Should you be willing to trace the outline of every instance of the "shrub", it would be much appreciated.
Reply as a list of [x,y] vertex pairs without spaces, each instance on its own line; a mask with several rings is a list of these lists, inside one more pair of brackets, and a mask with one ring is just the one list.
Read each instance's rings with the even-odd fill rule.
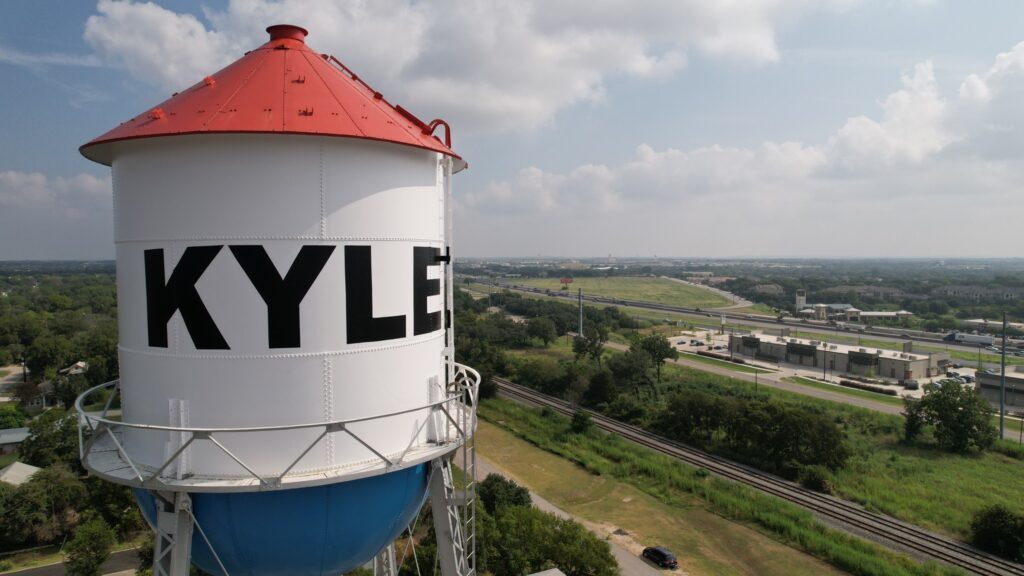
[[975,516],[971,524],[971,542],[978,547],[1010,560],[1019,562],[1024,560],[1024,516],[1012,512],[1002,505],[995,505],[981,510]]
[[577,434],[583,434],[589,431],[593,426],[590,414],[583,410],[577,410],[572,417],[570,424],[570,431]]
[[818,465],[811,465],[800,468],[798,475],[798,480],[801,485],[808,489],[827,494],[832,494],[831,475],[826,467]]

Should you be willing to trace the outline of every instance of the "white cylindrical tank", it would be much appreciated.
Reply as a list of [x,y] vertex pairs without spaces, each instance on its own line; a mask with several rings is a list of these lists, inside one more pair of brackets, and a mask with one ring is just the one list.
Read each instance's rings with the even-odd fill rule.
[[[445,250],[443,156],[436,152],[390,144],[320,136],[222,134],[128,141],[113,146],[123,411],[126,421],[198,428],[275,426],[354,419],[421,407],[440,397],[445,343],[441,324],[442,292],[439,256]],[[285,432],[238,434],[221,438],[226,447],[258,473],[271,475],[287,466],[321,430],[308,429]],[[351,431],[384,455],[397,455],[411,444],[427,442],[426,409],[352,425]],[[332,433],[304,457],[292,472],[317,472],[378,459],[349,434]],[[179,472],[199,476],[245,476],[248,472],[214,445],[194,445]],[[167,433],[131,430],[124,446],[134,460],[155,467],[176,447]],[[417,295],[417,276],[434,281]],[[417,267],[416,254],[429,253],[428,265]]]

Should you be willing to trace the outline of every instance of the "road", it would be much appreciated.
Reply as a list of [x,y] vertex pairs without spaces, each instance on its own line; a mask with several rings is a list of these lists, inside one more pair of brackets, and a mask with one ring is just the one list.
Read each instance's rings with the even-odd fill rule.
[[[109,575],[126,571],[130,571],[134,574],[134,570],[138,565],[138,557],[135,549],[128,550],[112,553],[106,562],[101,566],[101,574]],[[65,576],[66,572],[63,563],[58,563],[54,564],[13,572],[8,573],[4,576]]]
[[[639,554],[642,550],[643,546],[632,541],[620,543],[616,541],[618,538],[605,533],[592,523],[569,514],[546,500],[535,492],[529,492],[535,506],[540,509],[554,514],[562,518],[569,518],[579,522],[601,539],[606,539],[611,546],[611,550],[618,563],[623,576],[659,576],[662,572],[640,558]],[[482,457],[478,450],[476,458],[478,481],[492,472],[515,480],[514,475]]]
[[8,372],[7,376],[0,378],[0,399],[7,399],[12,396],[18,384],[22,382],[23,375],[21,364],[11,364],[13,365],[0,366],[0,370]]

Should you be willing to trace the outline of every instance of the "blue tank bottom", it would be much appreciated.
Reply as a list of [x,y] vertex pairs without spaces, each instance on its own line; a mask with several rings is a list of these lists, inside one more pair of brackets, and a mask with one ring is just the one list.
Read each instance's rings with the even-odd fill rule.
[[[426,498],[428,464],[421,465],[379,476],[321,486],[263,492],[223,493],[191,493],[194,514],[231,576],[289,576],[338,575],[364,564],[402,532],[415,516]],[[210,575],[224,575],[198,530],[194,530],[192,542],[192,559],[194,564]],[[141,489],[132,489],[146,519],[155,525],[156,505],[153,494]]]

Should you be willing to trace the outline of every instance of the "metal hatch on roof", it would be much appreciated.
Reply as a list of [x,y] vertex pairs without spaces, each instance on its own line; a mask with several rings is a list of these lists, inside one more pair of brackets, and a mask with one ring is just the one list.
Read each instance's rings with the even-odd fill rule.
[[[290,25],[275,25],[267,28],[271,40],[223,69],[82,146],[79,151],[86,157],[101,164],[111,165],[111,143],[134,139],[208,133],[266,133],[299,134],[358,138],[388,142],[440,152],[455,158],[455,171],[466,168],[466,163],[451,149],[449,127],[443,120],[425,123],[400,106],[394,106],[334,57],[313,51],[305,43],[306,29]],[[444,141],[433,133],[440,127],[444,127]]]

